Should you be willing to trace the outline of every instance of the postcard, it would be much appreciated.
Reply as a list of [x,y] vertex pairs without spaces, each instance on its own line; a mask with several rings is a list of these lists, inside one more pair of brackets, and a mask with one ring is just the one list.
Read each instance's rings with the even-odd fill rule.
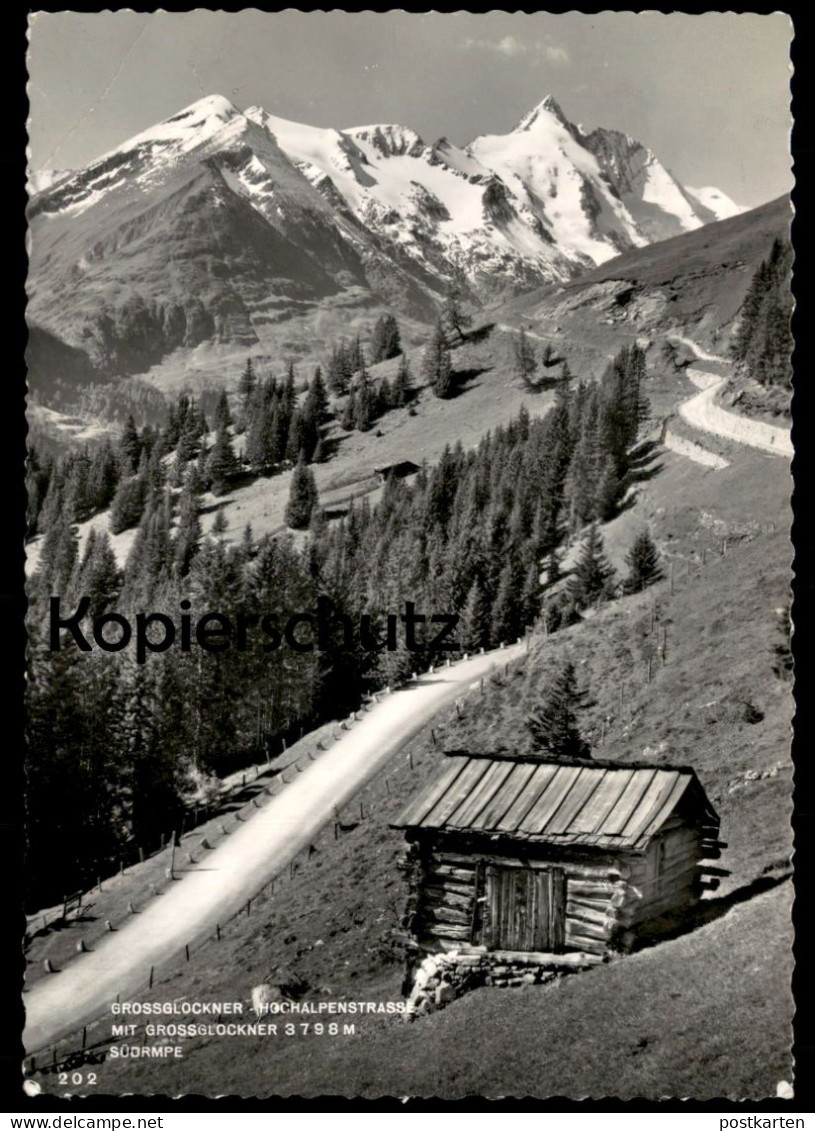
[[33,12],[29,19],[27,812],[24,1075],[28,1096],[484,1097],[790,1100],[796,1092],[792,1056],[791,465],[790,18],[786,14],[198,11]]

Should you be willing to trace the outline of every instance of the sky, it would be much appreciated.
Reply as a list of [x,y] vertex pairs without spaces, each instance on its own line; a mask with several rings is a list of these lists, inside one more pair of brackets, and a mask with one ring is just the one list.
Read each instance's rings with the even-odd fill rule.
[[258,104],[277,116],[328,128],[394,122],[413,127],[429,144],[444,135],[462,146],[481,133],[506,133],[549,92],[572,122],[623,130],[650,148],[681,182],[692,187],[715,185],[741,205],[754,206],[790,191],[789,18],[786,14],[538,13],[390,13],[212,12],[34,12],[29,27],[30,164],[33,170],[77,168],[206,94],[221,93],[241,109]]

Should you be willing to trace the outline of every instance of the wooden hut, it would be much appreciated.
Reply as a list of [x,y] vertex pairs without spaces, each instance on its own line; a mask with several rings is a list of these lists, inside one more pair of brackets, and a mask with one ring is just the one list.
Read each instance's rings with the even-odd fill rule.
[[573,966],[581,954],[596,963],[610,949],[629,949],[642,925],[695,904],[704,889],[719,883],[704,878],[705,863],[720,856],[719,819],[691,768],[589,761],[548,760],[508,754],[482,755],[452,751],[441,770],[393,823],[404,830],[411,845],[404,862],[410,889],[406,924],[420,954],[495,952],[495,958],[527,966],[536,954],[542,966]]
[[374,467],[375,473],[383,483],[390,477],[397,479],[401,479],[406,478],[417,473],[421,470],[420,466],[413,462],[408,460],[402,460],[391,464]]

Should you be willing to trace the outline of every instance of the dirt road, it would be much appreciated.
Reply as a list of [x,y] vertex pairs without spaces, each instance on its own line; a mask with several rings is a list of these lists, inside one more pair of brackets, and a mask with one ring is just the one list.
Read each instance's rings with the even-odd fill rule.
[[383,696],[337,743],[216,848],[208,852],[177,881],[89,952],[79,955],[65,969],[40,980],[24,996],[28,1019],[23,1039],[28,1054],[34,1053],[109,1010],[118,995],[122,1002],[147,988],[151,965],[158,972],[188,945],[214,932],[216,924],[226,922],[312,841],[316,832],[332,819],[335,808],[345,805],[378,770],[441,709],[466,692],[472,683],[496,667],[517,659],[526,651],[523,643],[465,660],[421,677],[410,686]]

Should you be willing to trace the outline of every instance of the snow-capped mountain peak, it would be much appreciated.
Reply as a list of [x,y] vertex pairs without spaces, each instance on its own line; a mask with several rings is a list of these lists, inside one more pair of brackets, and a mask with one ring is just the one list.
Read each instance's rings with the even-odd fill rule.
[[241,112],[225,97],[216,94],[201,98],[165,120],[139,133],[111,152],[118,153],[145,145],[178,146],[181,150],[198,147],[221,132],[229,124],[243,119]]
[[381,123],[337,129],[312,126],[277,117],[258,105],[243,112],[222,96],[210,94],[144,131],[77,171],[39,181],[29,209],[33,249],[31,314],[41,325],[104,372],[131,369],[145,360],[145,341],[156,358],[172,348],[261,340],[270,326],[326,301],[368,307],[379,302],[421,318],[430,317],[450,279],[464,280],[474,296],[489,302],[549,282],[565,281],[623,251],[669,237],[739,210],[716,188],[685,189],[647,148],[623,133],[598,128],[588,132],[570,122],[553,95],[547,95],[506,135],[481,135],[463,147],[444,137],[430,146],[408,125]]
[[512,133],[527,131],[545,114],[555,118],[561,125],[568,126],[569,124],[558,102],[552,94],[547,94],[533,109],[523,116],[514,129]]

